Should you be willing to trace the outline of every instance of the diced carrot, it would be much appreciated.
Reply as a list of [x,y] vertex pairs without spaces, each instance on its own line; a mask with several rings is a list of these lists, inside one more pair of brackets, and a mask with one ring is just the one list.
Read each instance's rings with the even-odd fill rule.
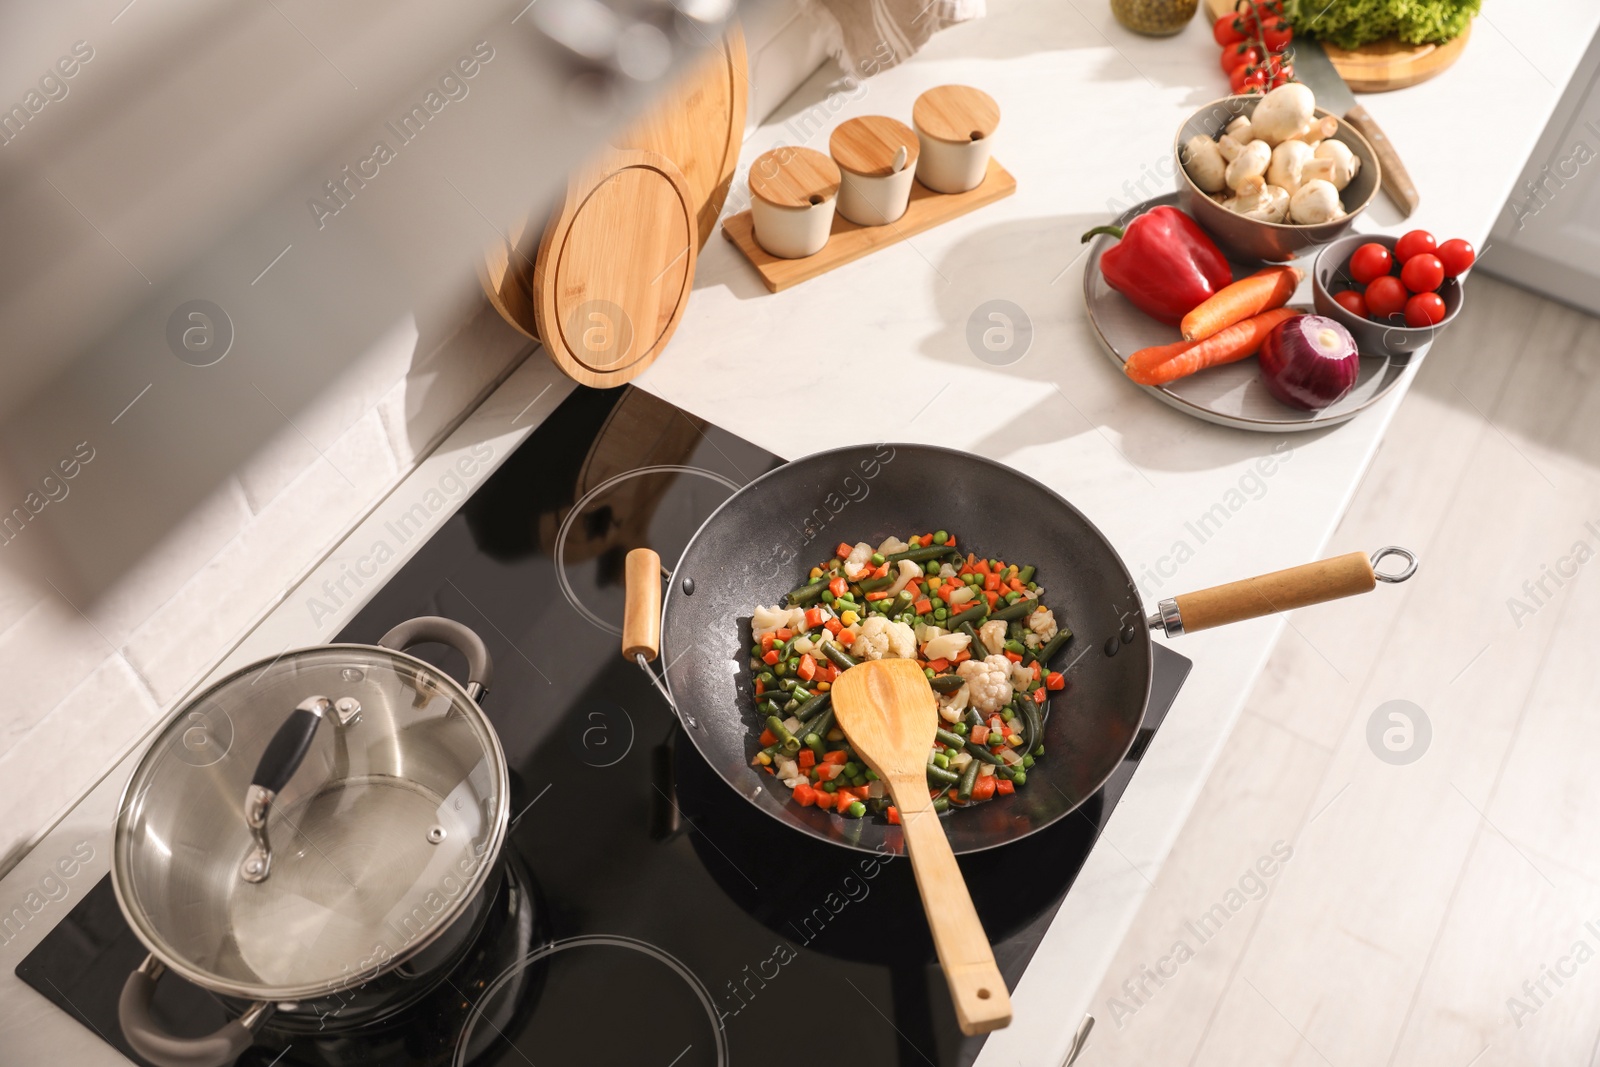
[[789,641],[794,635],[793,629],[783,627],[775,631],[775,636],[778,641]]
[[1022,656],[1007,649],[1004,653],[1005,657],[1014,663],[1018,663],[1022,661]]
[[1036,659],[1030,666],[1031,675],[1033,680],[1036,681],[1040,679],[1041,675],[1041,667],[1038,661]]
[[807,629],[814,629],[822,625],[824,618],[822,609],[814,607],[805,611],[804,618]]
[[795,799],[802,806],[811,806],[816,803],[818,791],[808,784],[802,783],[794,787],[793,794]]
[[754,689],[755,694],[758,696],[762,695],[765,691],[764,683],[758,678],[755,682]]
[[919,614],[926,614],[932,611],[931,601],[925,597],[914,602],[913,609]]
[[1052,672],[1046,677],[1045,688],[1058,691],[1064,689],[1065,685],[1065,677],[1059,672]]
[[980,801],[991,799],[995,794],[997,787],[997,776],[981,777],[974,783],[972,790],[972,799]]
[[991,573],[986,575],[983,581],[983,587],[985,591],[991,591],[998,590],[1000,586],[1000,575]]
[[813,791],[814,795],[813,799],[816,807],[825,810],[832,810],[836,799],[836,795],[825,790],[818,789]]
[[970,732],[970,740],[975,744],[981,745],[987,740],[989,733],[989,728],[985,725],[973,726]]
[[930,547],[933,541],[933,537],[932,533],[926,533],[920,539],[920,547]]
[[876,590],[865,595],[867,601],[877,601],[887,599],[889,595],[887,591],[881,590]]
[[831,781],[841,775],[843,765],[829,762],[817,764],[817,780],[823,782]]
[[849,761],[847,752],[841,749],[826,752],[822,758],[822,762],[831,765],[842,766]]
[[1002,779],[997,782],[995,789],[996,793],[1000,795],[1012,795],[1015,791],[1015,787],[1014,782],[1008,779]]
[[776,639],[774,634],[769,632],[761,636],[760,643],[763,652],[770,651]]
[[927,661],[927,666],[935,671],[936,674],[942,673],[949,669],[950,661],[946,658],[941,658]]
[[761,658],[763,662],[769,665],[773,665],[779,662],[780,657],[777,649],[769,649]]
[[991,572],[987,560],[978,560],[971,566],[974,572],[987,575]]
[[842,596],[848,592],[848,584],[846,580],[843,576],[837,576],[829,582],[829,590],[835,597]]
[[1040,687],[1033,692],[1033,697],[1036,703],[1043,704],[1047,701],[1047,687]]
[[837,643],[844,647],[850,647],[854,642],[855,638],[855,634],[851,631],[847,629],[842,629],[836,633]]
[[1025,586],[1017,577],[1011,577],[1007,583],[1010,589],[1017,592],[1021,592],[1025,590]]
[[816,765],[816,757],[814,751],[809,748],[802,748],[799,753],[797,759],[798,766],[804,770],[809,770]]
[[849,557],[854,547],[841,541],[836,548],[836,556],[840,559],[845,559]]
[[964,662],[971,658],[972,654],[968,649],[964,648],[959,651],[953,661],[959,664],[959,663]]
[[831,634],[837,635],[842,628],[842,624],[838,618],[830,618],[823,623],[824,629]]
[[764,729],[760,737],[759,743],[764,747],[771,746],[777,742],[777,736],[769,729]]
[[887,821],[893,825],[901,825],[901,819],[897,807],[892,805],[887,807],[886,812]]
[[946,543],[946,547],[954,547],[956,544],[956,538],[954,534],[949,534]]
[[797,670],[798,676],[804,681],[811,681],[817,673],[817,663],[810,653],[806,653],[801,656]]
[[993,609],[999,597],[998,593],[994,591],[985,591],[983,595],[987,598],[990,609]]

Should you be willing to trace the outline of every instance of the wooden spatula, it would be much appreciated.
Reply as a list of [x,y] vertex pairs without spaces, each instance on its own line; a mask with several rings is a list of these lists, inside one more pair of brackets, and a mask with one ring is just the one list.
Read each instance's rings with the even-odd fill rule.
[[927,757],[934,742],[938,719],[934,694],[921,669],[911,660],[866,661],[845,671],[832,686],[834,716],[856,753],[885,783],[900,816],[906,845],[941,965],[963,1034],[976,1035],[1007,1026],[1012,1018],[1009,995],[956,860],[931,801],[926,778]]

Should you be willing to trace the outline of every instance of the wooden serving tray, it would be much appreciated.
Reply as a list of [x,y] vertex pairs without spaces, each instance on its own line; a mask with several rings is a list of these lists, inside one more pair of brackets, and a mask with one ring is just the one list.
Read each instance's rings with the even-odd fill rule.
[[755,241],[751,211],[745,211],[726,219],[721,232],[756,268],[768,290],[775,293],[811,279],[950,220],[1011,195],[1016,189],[1016,179],[991,157],[984,182],[970,191],[954,194],[938,194],[914,181],[907,211],[896,222],[878,226],[861,226],[835,214],[828,243],[817,254],[801,259],[784,259],[770,255]]

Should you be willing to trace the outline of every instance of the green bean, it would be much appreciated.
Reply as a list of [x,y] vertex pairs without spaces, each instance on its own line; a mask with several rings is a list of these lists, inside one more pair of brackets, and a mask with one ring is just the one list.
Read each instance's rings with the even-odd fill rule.
[[964,801],[970,799],[979,771],[979,762],[975,759],[966,766],[960,777],[957,792],[958,798]]
[[931,763],[926,767],[928,783],[934,787],[957,784],[961,776],[956,773],[938,767]]
[[966,750],[974,756],[975,761],[980,761],[989,764],[995,768],[995,773],[1005,778],[1012,778],[1012,772],[1010,766],[999,757],[995,755],[985,746],[974,743],[969,740],[965,746]]
[[966,742],[965,738],[941,727],[936,730],[936,740],[943,743],[952,748],[959,750],[963,748]]
[[950,617],[947,624],[947,629],[955,629],[962,623],[983,619],[988,612],[987,602],[982,598],[978,598],[977,602],[972,606]]
[[936,676],[930,680],[930,685],[936,692],[948,694],[958,690],[967,682],[959,674],[946,674]]
[[885,589],[893,584],[897,579],[897,575],[887,575],[880,578],[871,578],[857,583],[859,590],[863,594]]
[[1065,627],[1059,627],[1057,634],[1038,651],[1034,657],[1043,664],[1047,664],[1050,659],[1063,647],[1072,636],[1071,631]]
[[990,616],[990,620],[1005,620],[1020,619],[1029,614],[1039,606],[1039,601],[1030,598],[1017,601],[1004,608],[993,612]]
[[1039,711],[1039,705],[1033,700],[1026,697],[1019,701],[1024,724],[1022,752],[1029,752],[1042,739],[1042,721]]
[[1030,564],[1021,568],[1017,576],[1018,580],[1025,585],[1032,580],[1036,572],[1035,566]]
[[767,726],[777,738],[786,753],[791,756],[798,752],[801,745],[800,740],[793,735],[784,724],[783,719],[776,715],[769,715],[767,719]]
[[942,795],[932,800],[932,808],[937,813],[942,813],[949,810],[950,806],[950,802],[947,796]]
[[816,694],[804,702],[795,712],[796,717],[803,723],[809,721],[829,708],[831,704],[831,691]]
[[1005,650],[1019,656],[1026,652],[1026,647],[1021,641],[1009,640],[1003,646]]
[[910,560],[919,563],[946,556],[952,556],[957,554],[955,550],[947,546],[932,546],[923,548],[921,547],[892,554],[887,557],[888,562],[894,563],[904,560]]
[[818,599],[827,588],[827,583],[820,578],[814,581],[798,587],[787,594],[788,603],[792,606],[798,606],[810,603]]
[[823,654],[842,671],[857,665],[858,661],[840,648],[834,642],[828,642],[822,646]]

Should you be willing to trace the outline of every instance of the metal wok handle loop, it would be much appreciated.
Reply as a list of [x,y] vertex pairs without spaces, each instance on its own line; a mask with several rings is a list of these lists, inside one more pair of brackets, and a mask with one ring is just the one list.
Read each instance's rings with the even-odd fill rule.
[[429,642],[439,642],[455,648],[465,656],[468,666],[466,691],[469,697],[480,703],[491,686],[493,670],[492,660],[485,644],[473,630],[454,620],[437,616],[422,616],[398,624],[377,641],[379,646],[403,652],[416,645]]
[[119,1022],[127,1042],[140,1056],[159,1067],[223,1067],[238,1058],[254,1041],[254,1032],[272,1008],[268,1002],[254,1002],[244,1014],[207,1036],[195,1038],[180,1038],[167,1033],[154,1019],[151,1010],[157,982],[165,971],[165,966],[152,953],[130,974],[123,988],[118,1005]]
[[[1393,584],[1402,583],[1414,575],[1418,567],[1417,557],[1411,550],[1398,546],[1386,546],[1373,552],[1369,558],[1376,580]],[[1379,569],[1379,564],[1386,558],[1391,556],[1398,557],[1406,561],[1407,566],[1401,571],[1396,573],[1387,573]]]

